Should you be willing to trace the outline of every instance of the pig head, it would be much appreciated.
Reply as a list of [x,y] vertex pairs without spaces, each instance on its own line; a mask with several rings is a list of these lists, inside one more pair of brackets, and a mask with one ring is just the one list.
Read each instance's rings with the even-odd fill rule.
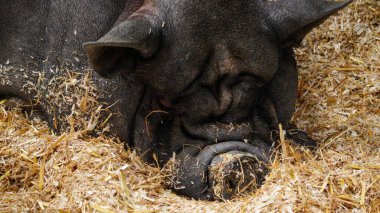
[[[320,0],[251,0],[247,1],[239,0],[232,1],[220,0],[203,1],[193,0],[180,0],[176,1],[160,0],[154,1],[146,0],[142,7],[128,17],[121,17],[110,31],[97,41],[84,43],[91,65],[101,75],[107,77],[119,72],[124,77],[132,74],[147,87],[136,114],[134,126],[129,138],[142,157],[149,162],[153,162],[153,156],[157,156],[160,164],[165,163],[175,153],[178,161],[173,186],[178,193],[201,199],[210,199],[216,196],[213,189],[211,166],[226,153],[237,153],[241,156],[252,157],[258,162],[269,163],[272,147],[278,136],[277,130],[280,123],[286,131],[286,136],[298,144],[313,147],[317,144],[304,133],[294,128],[289,122],[295,110],[297,83],[297,72],[292,47],[297,46],[308,32],[332,14],[347,5],[350,1],[337,2]],[[221,195],[224,199],[232,194],[233,189]],[[256,175],[265,176],[262,168]],[[262,178],[256,177],[257,184],[261,184]],[[228,187],[234,187],[230,180]]]
[[[179,0],[181,1],[145,1],[143,5],[130,16],[120,18],[112,29],[97,41],[84,43],[91,65],[101,76],[109,76],[117,72],[126,77],[133,73],[139,81],[147,86],[142,100],[137,110],[133,130],[130,134],[129,140],[147,162],[153,162],[153,156],[157,156],[160,164],[164,164],[175,153],[179,163],[173,185],[178,192],[195,198],[209,199],[215,196],[211,183],[210,164],[224,153],[237,152],[253,157],[260,162],[269,163],[272,145],[278,136],[277,131],[279,123],[287,130],[287,137],[302,145],[315,146],[315,142],[304,133],[293,128],[289,121],[295,109],[297,82],[297,73],[292,48],[300,43],[305,35],[329,16],[347,5],[351,1],[337,2],[316,0],[236,1],[213,0],[209,1]],[[231,196],[226,194],[221,197]]]
[[[153,156],[157,156],[160,164],[165,163],[175,153],[178,160],[173,186],[178,193],[201,199],[212,199],[215,195],[213,189],[210,170],[212,163],[226,153],[240,153],[240,156],[253,156],[256,161],[266,163],[270,161],[272,147],[278,136],[277,130],[280,123],[286,131],[286,136],[297,144],[313,147],[317,144],[304,133],[294,128],[289,122],[295,110],[297,83],[297,70],[292,48],[298,45],[308,32],[351,1],[338,2],[319,0],[237,0],[233,1],[219,0],[202,1],[194,0],[185,0],[171,1],[166,0],[154,1],[147,0],[141,7],[130,16],[120,18],[112,29],[97,41],[84,43],[91,65],[101,75],[107,77],[119,72],[126,77],[133,73],[147,88],[137,111],[133,130],[130,134],[130,141],[146,161],[153,162]],[[256,178],[258,185],[263,178]],[[258,175],[265,176],[261,169]],[[230,185],[224,187],[234,187],[230,180]],[[229,192],[221,197],[229,197]]]

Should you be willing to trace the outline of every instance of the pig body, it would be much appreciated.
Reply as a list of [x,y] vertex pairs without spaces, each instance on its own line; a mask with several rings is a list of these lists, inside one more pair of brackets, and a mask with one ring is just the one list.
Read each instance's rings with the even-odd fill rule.
[[[294,112],[298,80],[296,66],[292,48],[298,45],[309,31],[335,12],[347,5],[351,1],[337,2],[318,0],[285,0],[269,1],[265,0],[235,1],[213,0],[209,1],[187,0],[170,1],[166,0],[122,0],[106,1],[102,0],[34,1],[24,0],[14,3],[2,0],[0,4],[5,12],[0,15],[0,64],[4,64],[0,72],[0,96],[18,97],[25,100],[38,98],[38,104],[51,126],[57,130],[66,128],[62,118],[72,115],[74,98],[67,98],[49,95],[55,88],[53,82],[63,74],[59,70],[64,67],[81,72],[87,67],[87,56],[91,66],[101,75],[94,75],[90,79],[96,87],[98,101],[110,104],[112,132],[137,150],[142,158],[150,164],[157,157],[160,164],[164,164],[176,153],[177,163],[172,185],[178,193],[201,199],[211,199],[216,197],[209,168],[222,154],[238,152],[242,158],[250,157],[259,162],[269,163],[273,145],[278,137],[277,129],[280,123],[286,131],[288,138],[299,144],[311,147],[317,146],[312,139],[289,123]],[[229,197],[228,193],[219,196]]]

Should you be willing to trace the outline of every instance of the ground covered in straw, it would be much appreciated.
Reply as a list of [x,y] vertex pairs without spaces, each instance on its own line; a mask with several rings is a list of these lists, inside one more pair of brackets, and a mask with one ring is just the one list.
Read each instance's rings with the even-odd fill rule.
[[133,151],[125,151],[117,139],[105,137],[90,137],[82,131],[71,131],[58,135],[52,133],[45,123],[35,118],[30,121],[23,113],[16,110],[6,112],[3,100],[0,104],[0,212],[15,212],[41,210],[67,212],[90,211],[105,212],[148,211],[181,212],[229,212],[250,211],[275,212],[280,211],[293,212],[380,212],[380,3],[376,0],[358,0],[348,8],[331,18],[322,26],[311,33],[296,51],[300,74],[298,105],[294,120],[300,128],[305,130],[320,143],[320,148],[314,152],[294,148],[285,141],[281,141],[280,152],[271,167],[272,171],[263,186],[255,192],[249,192],[230,201],[222,202],[195,201],[178,196],[163,188],[163,174],[160,169],[144,165]]

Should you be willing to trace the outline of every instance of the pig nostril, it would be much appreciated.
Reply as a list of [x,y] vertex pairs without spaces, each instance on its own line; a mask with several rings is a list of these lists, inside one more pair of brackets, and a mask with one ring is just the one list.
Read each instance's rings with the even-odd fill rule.
[[232,180],[228,180],[227,185],[227,187],[232,189],[236,187],[234,187],[234,182],[233,184]]

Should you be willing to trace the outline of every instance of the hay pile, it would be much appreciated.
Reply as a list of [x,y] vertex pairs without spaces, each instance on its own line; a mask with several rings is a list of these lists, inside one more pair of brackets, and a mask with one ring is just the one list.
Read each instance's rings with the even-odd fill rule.
[[275,212],[279,211],[312,212],[380,212],[380,3],[376,0],[358,0],[348,8],[331,18],[322,26],[311,33],[296,52],[299,64],[300,76],[298,105],[294,120],[300,128],[305,130],[322,145],[315,153],[290,147],[286,141],[281,141],[280,152],[273,163],[271,172],[262,188],[226,202],[215,202],[195,201],[175,195],[162,187],[163,177],[159,169],[144,165],[133,151],[123,151],[123,146],[115,139],[102,136],[96,138],[88,136],[81,131],[72,131],[59,135],[54,135],[45,123],[36,118],[29,120],[18,110],[5,111],[4,102],[0,103],[0,212],[24,212],[37,210],[67,212],[89,211],[105,212],[147,211],[192,212],[231,212],[250,211]]

